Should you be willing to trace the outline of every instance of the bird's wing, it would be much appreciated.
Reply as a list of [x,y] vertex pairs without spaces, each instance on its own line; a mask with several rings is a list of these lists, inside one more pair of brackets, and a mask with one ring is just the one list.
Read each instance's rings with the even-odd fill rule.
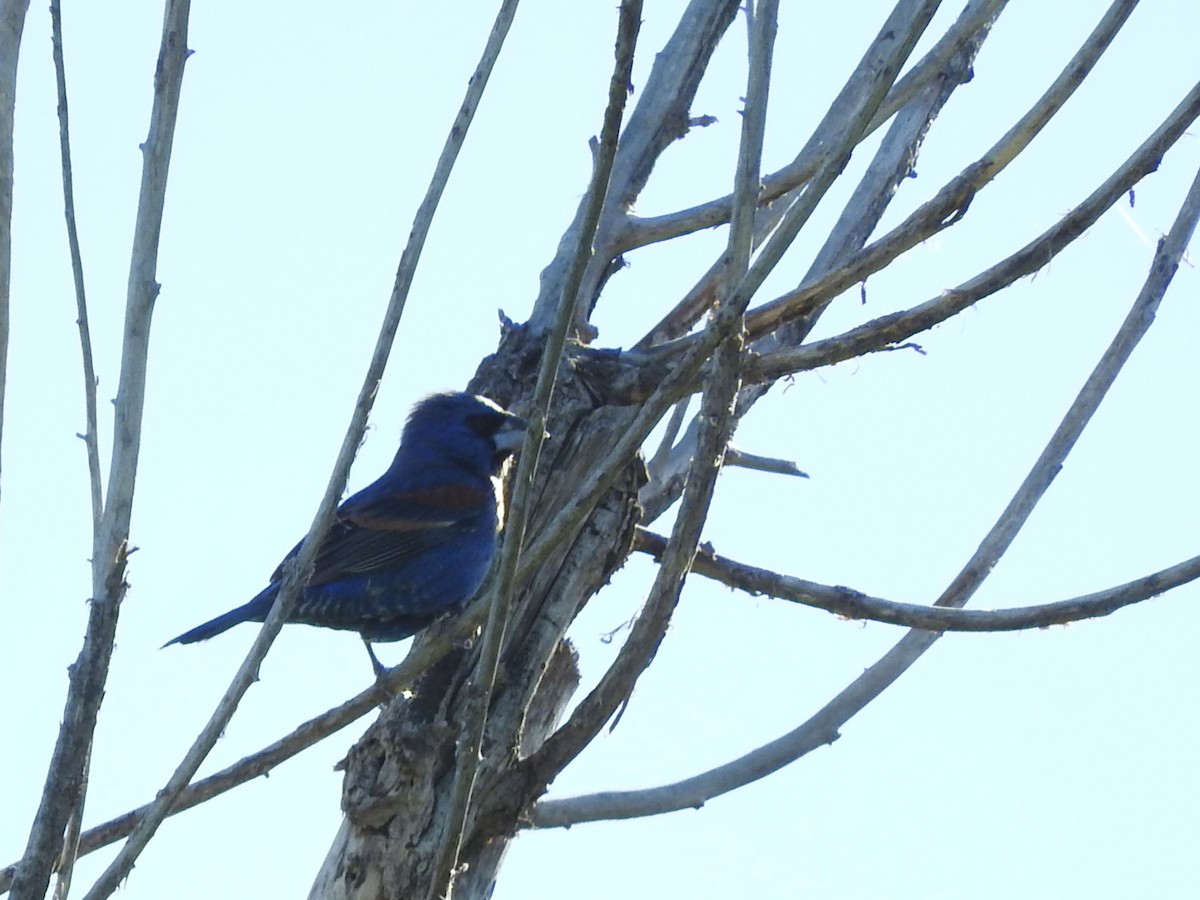
[[[343,504],[317,555],[309,585],[321,585],[349,575],[360,575],[400,566],[425,551],[461,535],[464,530],[480,525],[480,516],[490,510],[495,498],[476,486],[460,485],[413,491],[374,495],[364,491]],[[272,582],[282,579],[283,565],[299,551],[297,544],[272,575]]]

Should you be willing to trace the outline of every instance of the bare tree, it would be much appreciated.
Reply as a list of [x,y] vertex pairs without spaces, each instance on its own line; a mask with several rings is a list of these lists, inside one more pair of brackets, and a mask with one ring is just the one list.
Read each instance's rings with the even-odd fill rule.
[[[652,815],[689,808],[758,780],[835,740],[842,726],[893,683],[946,632],[1038,628],[1111,613],[1200,577],[1200,556],[1086,596],[998,611],[963,610],[1027,520],[1153,319],[1200,216],[1200,176],[1184,198],[1122,326],[993,527],[932,606],[896,602],[727,559],[699,542],[722,467],[746,466],[785,476],[801,474],[793,462],[756,456],[730,446],[733,431],[771,387],[800,374],[876,352],[914,347],[918,335],[1041,270],[1149,175],[1200,114],[1199,84],[1089,196],[1026,245],[937,296],[815,341],[809,335],[829,307],[930,239],[970,217],[972,201],[1020,156],[1088,77],[1137,4],[1116,0],[1047,91],[981,155],[888,230],[880,224],[905,184],[939,111],[964,83],[1005,2],[971,0],[926,53],[913,56],[940,4],[926,0],[899,0],[824,117],[790,163],[770,173],[761,168],[779,3],[706,0],[690,2],[664,48],[640,47],[641,2],[622,2],[616,26],[615,59],[587,191],[546,269],[526,322],[505,322],[499,347],[481,363],[470,387],[525,415],[534,426],[508,480],[508,519],[503,550],[484,595],[469,610],[430,629],[385,680],[217,775],[193,779],[252,682],[300,587],[347,481],[435,211],[502,49],[517,3],[503,3],[450,133],[401,260],[380,336],[325,495],[275,608],[217,710],[156,800],[95,828],[81,829],[88,761],[124,592],[160,228],[188,41],[188,1],[167,0],[131,267],[110,473],[101,486],[91,345],[79,252],[73,252],[86,382],[94,525],[91,619],[72,680],[40,807],[22,859],[0,873],[0,886],[20,900],[43,897],[55,871],[64,896],[76,857],[124,839],[120,852],[85,896],[99,900],[115,891],[164,819],[246,782],[383,704],[381,713],[344,759],[343,822],[310,894],[312,898],[487,897],[510,838],[520,830]],[[820,710],[777,739],[709,771],[646,790],[544,799],[548,787],[621,711],[660,647],[689,573],[842,615],[909,627],[896,645]],[[713,53],[741,18],[748,48],[739,151],[728,194],[666,214],[643,218],[632,211],[666,150],[707,121],[691,108]],[[628,255],[715,226],[727,226],[727,246],[683,297],[663,301],[658,323],[630,350],[597,347],[593,316]],[[634,552],[657,559],[658,572],[612,666],[580,700],[576,653],[566,633],[582,609]],[[764,287],[858,152],[874,154],[800,280],[769,296]],[[10,214],[13,66],[4,67],[2,82],[0,216]],[[58,42],[59,106],[69,231],[75,244],[65,81]],[[5,4],[0,57],[15,61],[23,4]],[[657,52],[649,80],[631,93],[634,58]],[[0,298],[6,301],[8,221],[0,248]],[[668,535],[652,530],[668,512],[675,512]]]

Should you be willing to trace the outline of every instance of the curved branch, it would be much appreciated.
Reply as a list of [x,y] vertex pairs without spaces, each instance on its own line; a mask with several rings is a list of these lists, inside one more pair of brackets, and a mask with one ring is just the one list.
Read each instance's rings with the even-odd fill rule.
[[[267,773],[276,766],[351,724],[415,684],[419,677],[453,649],[474,634],[487,617],[486,604],[477,602],[455,619],[452,625],[443,631],[426,633],[426,638],[414,646],[402,662],[388,671],[385,678],[340,705],[305,722],[284,737],[213,775],[191,784],[177,797],[168,814],[173,815],[191,808]],[[149,803],[85,831],[79,838],[78,856],[83,856],[127,837],[154,805]],[[12,884],[17,863],[0,869],[0,893],[8,891]]]
[[742,293],[751,250],[751,231],[760,183],[760,168],[779,0],[762,0],[746,7],[749,24],[749,74],[735,182],[736,211],[729,239],[730,262],[725,300],[705,331],[716,343],[714,358],[701,400],[700,437],[683,496],[681,510],[664,553],[664,559],[648,597],[615,661],[562,725],[532,754],[519,762],[509,781],[526,786],[526,800],[539,795],[564,767],[582,751],[630,695],[638,679],[651,662],[664,637],[680,595],[710,505],[723,454],[731,432],[742,350],[741,320],[751,295]]
[[[847,268],[855,269],[858,274],[847,280],[833,278],[839,273],[831,273],[812,285],[806,285],[748,313],[747,328],[751,338],[757,338],[808,312],[822,300],[828,299],[886,265],[903,253],[960,220],[965,214],[976,193],[986,186],[1020,154],[1063,106],[1106,50],[1136,4],[1136,0],[1117,0],[1052,85],[1030,110],[986,153],[943,187],[936,196],[916,210],[903,222],[873,244]],[[825,288],[817,293],[812,290],[820,284]],[[832,282],[840,285],[831,292]]]
[[[1047,231],[1010,256],[971,279],[918,306],[874,319],[843,334],[808,344],[749,358],[744,370],[747,382],[772,381],[790,374],[830,365],[868,353],[887,349],[942,322],[1027,275],[1036,272],[1092,226],[1104,212],[1125,197],[1133,186],[1157,169],[1162,157],[1200,115],[1200,86],[1199,82],[1159,127],[1122,166],[1080,204]],[[867,248],[857,259],[818,282],[792,295],[796,302],[806,306],[816,304],[859,279],[848,276],[851,270],[861,270],[864,261],[878,253],[885,238]],[[883,266],[872,263],[869,267],[874,272]],[[831,285],[844,285],[831,292]]]
[[[85,432],[80,436],[84,442],[88,469],[93,539],[99,534],[103,512],[103,491],[98,436],[97,383],[94,366],[83,266],[76,219],[72,169],[68,104],[63,46],[61,10],[59,0],[51,0],[52,54],[56,77],[65,222],[75,291],[84,383]],[[90,771],[90,747],[85,757],[78,788],[64,833],[63,847],[57,865],[57,876],[54,894],[56,900],[66,897],[69,892],[76,858]]]
[[82,260],[76,221],[69,130],[68,105],[62,35],[60,0],[52,0],[50,7],[52,26],[52,47],[56,76],[60,130],[60,149],[66,225],[75,291],[84,381],[85,415],[85,433],[81,436],[85,443],[90,485],[90,494],[94,535],[98,532],[103,509],[103,493],[98,442],[97,383],[94,367]]
[[486,726],[511,607],[518,559],[522,548],[547,418],[569,329],[610,183],[632,71],[642,12],[642,0],[623,0],[620,6],[614,64],[600,138],[595,150],[595,166],[584,205],[584,215],[576,236],[576,244],[550,332],[544,345],[527,428],[514,479],[504,542],[487,597],[488,617],[481,636],[481,651],[472,676],[470,700],[457,750],[457,764],[443,834],[430,884],[429,900],[452,896],[480,762]]
[[[620,252],[612,247],[632,204],[648,180],[659,157],[672,142],[686,134],[689,127],[688,109],[716,48],[737,13],[739,0],[691,0],[667,43],[658,54],[638,103],[628,117],[612,172],[609,192],[596,233],[595,252],[584,277],[578,319],[582,323],[612,259]],[[540,289],[528,323],[538,330],[547,329],[556,309],[584,212],[582,202],[575,220],[561,239],[554,258],[542,273]]]
[[149,132],[143,147],[143,166],[128,281],[120,375],[115,405],[113,445],[107,502],[93,534],[92,595],[83,647],[69,674],[69,684],[63,717],[23,859],[16,867],[11,893],[21,900],[41,900],[47,887],[52,866],[61,853],[65,830],[74,810],[83,805],[85,789],[84,777],[99,709],[102,702],[124,592],[129,530],[140,449],[151,319],[158,290],[155,275],[172,144],[186,57],[188,0],[168,3],[154,82],[154,95]]
[[[800,155],[812,159],[812,170],[807,175],[803,190],[795,189],[774,203],[757,210],[754,225],[754,245],[764,244],[751,269],[747,288],[753,292],[773,270],[844,169],[884,101],[899,72],[936,11],[936,0],[907,0],[898,4],[888,17]],[[682,300],[634,346],[639,350],[687,332],[712,305],[724,276],[725,258],[718,258]]]
[[[1131,582],[1099,592],[1063,601],[1038,606],[992,611],[952,609],[897,603],[872,598],[844,589],[795,581],[802,585],[797,596],[788,599],[849,616],[942,631],[1004,631],[1045,627],[1109,614],[1120,608],[1147,600],[1200,577],[1200,556]],[[780,766],[758,773],[755,768],[774,745],[767,745],[740,759],[680,781],[647,789],[603,792],[538,802],[528,818],[532,828],[569,827],[587,822],[651,816],[689,808],[697,809],[713,798],[769,774]],[[788,746],[789,762],[836,737],[835,733]],[[708,566],[703,550],[692,570],[706,575]]]
[[[981,27],[912,102],[897,114],[860,181],[805,276],[806,280],[818,278],[852,258],[863,246],[912,168],[926,133],[954,90],[971,79],[972,63],[990,29]],[[653,521],[677,500],[685,471],[693,451],[696,429],[690,426],[683,439],[659,457],[650,482],[639,493],[646,521]],[[636,346],[638,350],[657,340],[685,333],[710,304],[725,262],[720,258],[667,317]],[[751,355],[800,343],[821,310],[817,306],[809,315],[760,339],[751,349]],[[737,417],[743,417],[768,387],[751,380],[738,397]],[[756,225],[760,236],[780,220],[785,203],[760,211]],[[894,13],[883,33],[890,36],[904,31]],[[818,195],[820,174],[804,193],[805,202]],[[894,64],[909,51],[902,43],[891,58]],[[865,61],[877,61],[876,54],[868,53]],[[920,22],[909,22],[909,32]]]
[[[763,595],[784,599],[851,619],[873,621],[933,632],[1005,632],[1043,628],[1106,616],[1122,608],[1148,600],[1174,588],[1200,578],[1200,556],[1121,585],[1066,600],[1000,610],[970,610],[900,602],[874,597],[847,587],[816,583],[745,564],[716,554],[707,544],[698,549],[691,571],[754,595]],[[633,547],[661,562],[667,540],[663,536],[639,529]]]
[[[468,84],[465,96],[448,134],[398,266],[397,275],[371,359],[331,476],[308,532],[295,558],[286,565],[282,587],[252,647],[210,718],[147,813],[137,823],[126,842],[83,900],[103,900],[116,889],[220,736],[250,685],[257,679],[258,668],[296,600],[312,566],[322,538],[332,522],[334,510],[344,490],[350,468],[365,430],[378,386],[387,363],[419,259],[435,213],[515,13],[516,0],[507,0],[499,11],[479,63]],[[186,10],[187,0],[178,0]]]
[[[873,133],[936,77],[950,60],[978,37],[980,30],[989,28],[1008,0],[971,0],[958,19],[920,61],[895,83],[859,138],[860,142]],[[630,217],[617,249],[622,252],[725,224],[729,221],[732,207],[732,194],[687,209],[654,217]],[[825,141],[815,137],[825,135],[828,123],[845,120],[846,112],[844,106],[854,98],[851,92],[843,91],[835,101],[810,140],[791,163],[778,171],[764,177],[761,203],[768,204],[806,184],[817,171],[827,150]],[[865,76],[880,64],[869,48],[852,78]]]
[[[1160,242],[1148,276],[1124,323],[1016,494],[970,560],[937,601],[937,607],[959,607],[967,601],[994,567],[1056,475],[1066,456],[1151,322],[1200,217],[1200,171],[1196,176],[1169,234]],[[640,793],[639,801],[646,814],[699,806],[709,799],[762,778],[839,737],[838,729],[900,677],[940,636],[939,632],[911,631],[880,659],[814,715],[792,731],[738,759],[684,782]],[[541,801],[530,813],[532,827],[566,826],[583,820],[597,809],[615,810],[622,804],[609,802],[615,793],[587,799],[584,809],[550,805],[572,801]]]

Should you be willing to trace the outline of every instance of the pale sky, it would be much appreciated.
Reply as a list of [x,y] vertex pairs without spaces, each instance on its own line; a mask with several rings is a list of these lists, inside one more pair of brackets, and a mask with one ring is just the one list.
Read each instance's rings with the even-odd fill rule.
[[[151,800],[203,725],[255,635],[250,625],[201,645],[157,650],[166,639],[252,597],[311,521],[347,423],[417,204],[492,19],[493,4],[291,3],[285,16],[252,4],[196,3],[164,224],[130,583],[95,745],[86,826]],[[839,742],[699,811],[519,835],[502,870],[495,898],[731,897],[925,900],[1180,897],[1195,889],[1200,588],[1194,585],[1102,620],[1014,635],[950,635],[844,730]],[[737,560],[906,602],[931,603],[960,569],[1010,497],[1122,320],[1200,162],[1200,147],[1189,133],[1121,211],[1112,211],[1046,269],[918,339],[926,353],[895,352],[802,375],[761,402],[736,435],[742,449],[796,460],[810,481],[739,470],[724,473],[704,539]],[[90,542],[79,352],[62,209],[48,15],[36,4],[25,27],[17,110],[12,327],[0,502],[0,668],[6,735],[0,778],[0,866],[20,857],[61,715],[67,672],[85,632]],[[528,2],[522,7],[431,234],[350,488],[371,482],[392,457],[406,410],[426,392],[463,387],[498,337],[497,308],[521,321],[590,172],[587,138],[598,131],[611,61],[616,4]],[[1199,279],[1191,264],[1182,267],[1153,327],[1040,507],[972,605],[993,608],[1064,599],[1146,575],[1200,551]],[[883,653],[903,632],[727,590],[693,577],[663,647],[621,721],[552,786],[550,796],[659,785],[719,765],[795,727]],[[1184,0],[1142,4],[1087,84],[1023,157],[977,198],[965,220],[867,284],[865,307],[856,287],[829,309],[818,336],[927,300],[1022,246],[1082,199],[1159,124],[1196,81],[1197,10]],[[66,8],[64,12],[75,174],[107,460],[132,225],[162,17],[155,3]],[[167,821],[121,891],[126,899],[304,896],[339,826],[340,761],[366,720],[244,787]],[[888,228],[989,147],[1044,90],[1102,14],[1103,4],[1013,4],[937,123],[884,225]],[[201,774],[222,768],[361,690],[373,677],[357,637],[289,625]],[[783,4],[765,167],[791,160],[890,8],[874,0],[853,5]],[[637,207],[646,216],[685,207],[730,190],[744,83],[744,29],[739,21],[716,58],[692,112],[719,119],[670,149]],[[629,346],[705,269],[726,238],[722,229],[634,253],[601,300],[599,346]],[[573,630],[587,687],[617,652],[602,639],[637,611],[653,575],[652,563],[639,556],[588,607]],[[796,283],[871,153],[864,147],[760,300]],[[683,3],[647,2],[634,85],[641,86]],[[116,848],[80,861],[75,891],[86,889]],[[954,4],[937,16],[918,54],[958,15]]]

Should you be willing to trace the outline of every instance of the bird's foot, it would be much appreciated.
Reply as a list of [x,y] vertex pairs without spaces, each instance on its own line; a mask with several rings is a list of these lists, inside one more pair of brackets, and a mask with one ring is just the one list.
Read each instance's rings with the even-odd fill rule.
[[370,659],[375,676],[378,683],[382,684],[386,682],[386,677],[389,669],[383,665],[376,655],[370,642],[364,637],[363,642]]

